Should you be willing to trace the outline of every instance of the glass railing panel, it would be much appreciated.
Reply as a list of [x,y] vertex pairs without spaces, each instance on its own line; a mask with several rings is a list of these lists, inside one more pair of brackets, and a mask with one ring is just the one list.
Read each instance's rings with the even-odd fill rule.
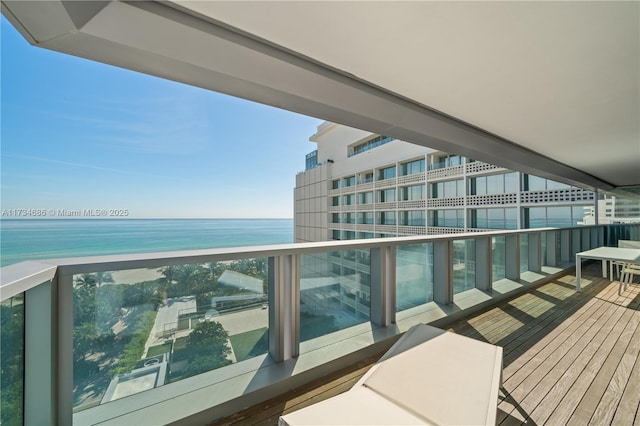
[[359,249],[300,255],[300,341],[303,342],[368,321],[370,317],[370,249]]
[[22,293],[1,302],[0,307],[0,396],[0,424],[10,426],[22,425],[24,420],[24,343],[25,325],[24,294]]
[[433,243],[422,244],[402,245],[397,247],[396,256],[396,311],[401,311],[433,301]]
[[74,412],[118,399],[212,370],[268,352],[268,329],[267,258],[259,258],[201,264],[188,264],[149,269],[141,269],[73,275],[73,304]]
[[475,240],[453,240],[453,270],[454,294],[471,289],[475,287],[475,265],[476,261]]
[[529,234],[520,234],[519,238],[520,250],[520,272],[525,272],[529,270]]
[[492,282],[498,281],[505,278],[506,274],[506,239],[504,236],[492,237]]

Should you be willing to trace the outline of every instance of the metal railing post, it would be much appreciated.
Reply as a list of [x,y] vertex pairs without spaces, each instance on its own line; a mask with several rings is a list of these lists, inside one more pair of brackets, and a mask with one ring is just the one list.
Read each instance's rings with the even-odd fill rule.
[[268,257],[269,305],[269,353],[276,362],[292,358],[299,354],[299,314],[300,292],[298,266],[298,256],[291,255]]
[[546,253],[544,254],[546,259],[546,265],[548,266],[557,267],[558,263],[557,241],[558,235],[556,231],[546,231]]
[[434,271],[434,278],[433,299],[436,303],[443,304],[448,304],[453,302],[453,239],[435,241],[433,245]]
[[541,240],[541,236],[539,232],[529,233],[528,250],[528,270],[535,272],[540,272],[542,265]]
[[370,294],[371,298],[370,303],[370,320],[373,324],[381,326],[387,326],[395,323],[395,268],[396,246],[384,246],[370,249]]
[[492,240],[491,237],[480,237],[475,240],[476,274],[476,288],[489,293],[492,289],[492,257],[491,244]]
[[505,278],[515,281],[520,281],[520,252],[519,235],[517,234],[505,235]]
[[58,345],[58,358],[57,362],[58,370],[57,374],[58,378],[58,407],[57,412],[58,424],[63,425],[73,424],[73,321],[73,274],[59,269],[57,282],[58,286],[58,301],[57,305],[58,309],[58,321],[57,325],[58,337],[57,341]]
[[55,282],[49,281],[25,291],[25,313],[24,382],[24,425],[53,425],[57,423],[57,354],[57,306],[56,287]]

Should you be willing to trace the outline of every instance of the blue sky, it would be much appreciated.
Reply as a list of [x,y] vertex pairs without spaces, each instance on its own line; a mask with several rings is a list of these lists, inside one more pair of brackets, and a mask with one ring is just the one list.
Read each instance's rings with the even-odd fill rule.
[[1,209],[129,209],[129,217],[212,217],[221,218],[234,217],[289,218],[293,216],[293,190],[296,173],[304,169],[304,155],[316,148],[308,139],[321,121],[316,119],[166,80],[30,46],[3,16],[1,26]]

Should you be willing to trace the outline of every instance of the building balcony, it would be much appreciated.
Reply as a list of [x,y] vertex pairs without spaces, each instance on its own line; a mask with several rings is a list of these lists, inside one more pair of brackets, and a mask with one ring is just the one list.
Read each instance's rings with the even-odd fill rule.
[[447,197],[445,198],[429,198],[427,201],[427,208],[446,207],[464,207],[465,203],[465,197]]
[[398,182],[398,178],[393,177],[395,178],[390,178],[381,180],[377,180],[374,182],[375,188],[385,188],[392,187],[396,186]]
[[[529,290],[527,309],[542,311],[558,298],[537,285],[550,282],[563,282],[564,298],[575,298],[570,274],[576,252],[626,239],[640,239],[640,224],[472,233],[441,236],[409,237],[150,254],[125,255],[26,262],[2,268],[3,354],[25,378],[2,388],[3,397],[13,394],[16,411],[24,402],[24,424],[117,424],[166,423],[205,424],[319,378],[388,348],[399,333],[418,323],[448,324]],[[199,358],[192,334],[218,323],[225,332],[218,366]],[[506,384],[513,383],[512,398],[523,407],[544,394],[536,391],[531,399],[518,391],[517,349],[515,345]],[[488,341],[511,330],[510,326],[478,328],[472,327]],[[349,289],[366,288],[371,300],[350,304],[345,298]],[[513,340],[532,347],[549,332],[540,330],[534,337],[528,332]],[[585,289],[606,287],[606,283],[590,278]],[[362,259],[354,269],[347,266],[344,259]],[[218,296],[214,289],[224,287],[230,295]],[[569,365],[553,374],[572,374]],[[523,314],[522,321],[538,318],[533,314]],[[501,406],[515,403],[507,397]],[[459,322],[460,329],[473,332]],[[517,307],[505,312],[517,313]]]
[[453,177],[462,177],[464,174],[464,165],[459,165],[457,166],[443,167],[430,170],[426,173],[426,178],[428,181],[447,180]]
[[489,206],[493,207],[503,205],[517,205],[518,195],[517,193],[503,193],[501,194],[473,195],[467,196],[467,205],[472,206]]
[[360,191],[365,191],[370,190],[374,188],[374,182],[372,181],[370,182],[358,182],[357,186],[357,190]]
[[596,194],[591,191],[579,188],[564,188],[564,189],[537,191],[527,191],[520,194],[520,201],[522,205],[533,205],[541,203],[574,203],[578,204],[589,203],[593,203],[596,198]]
[[420,183],[425,181],[426,176],[425,172],[420,172],[422,173],[417,173],[406,175],[401,176],[397,178],[397,181],[398,185],[402,185],[414,183]]
[[491,164],[479,161],[473,161],[475,162],[466,163],[465,168],[466,166],[466,174],[469,175],[481,174],[489,172],[493,173],[499,171],[507,171],[507,169]]

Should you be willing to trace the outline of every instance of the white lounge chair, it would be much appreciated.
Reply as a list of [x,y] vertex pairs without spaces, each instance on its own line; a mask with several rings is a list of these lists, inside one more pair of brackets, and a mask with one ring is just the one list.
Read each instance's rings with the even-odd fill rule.
[[502,373],[502,348],[426,325],[417,325],[408,330],[384,356],[348,392],[280,417],[279,426],[308,425],[361,425],[456,424],[496,424],[498,395]]

